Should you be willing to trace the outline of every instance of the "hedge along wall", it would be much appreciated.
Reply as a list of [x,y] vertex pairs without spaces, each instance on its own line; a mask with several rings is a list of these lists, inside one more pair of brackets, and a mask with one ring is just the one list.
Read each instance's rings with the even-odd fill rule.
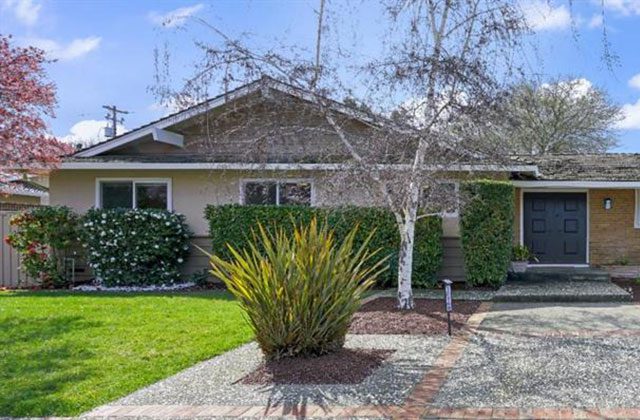
[[[278,226],[291,231],[294,224],[307,223],[315,216],[320,221],[326,221],[335,232],[339,242],[354,226],[359,225],[356,241],[356,246],[362,242],[372,230],[376,230],[370,244],[371,249],[381,248],[379,259],[389,255],[389,269],[380,279],[380,286],[395,285],[397,280],[397,263],[400,238],[393,214],[385,209],[377,208],[355,207],[323,208],[299,206],[258,206],[224,205],[206,207],[205,216],[208,220],[213,244],[213,252],[225,258],[231,257],[226,244],[230,245],[237,249],[245,247],[251,237],[251,231],[257,229],[258,222],[268,229]],[[419,220],[416,229],[416,239],[414,251],[413,283],[416,287],[433,285],[442,261],[442,220],[437,217],[427,217]]]
[[481,285],[500,286],[505,280],[510,262],[513,238],[514,188],[511,183],[498,181],[482,180],[478,181],[468,181],[461,184],[462,205],[460,222],[462,244],[467,282],[475,286]]

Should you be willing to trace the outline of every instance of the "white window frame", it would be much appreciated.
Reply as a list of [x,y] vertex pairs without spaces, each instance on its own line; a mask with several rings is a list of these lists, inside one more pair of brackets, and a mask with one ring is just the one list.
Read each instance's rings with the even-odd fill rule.
[[102,208],[101,195],[101,183],[106,182],[132,182],[133,186],[133,209],[137,208],[136,185],[139,184],[148,184],[152,183],[159,184],[166,184],[167,188],[167,211],[173,211],[172,182],[172,178],[157,178],[135,177],[100,177],[95,179],[95,208]]
[[636,229],[640,229],[640,189],[635,189],[635,195],[634,216],[634,228]]
[[280,184],[289,183],[306,183],[310,185],[310,207],[315,207],[315,185],[313,179],[299,178],[248,178],[240,180],[240,186],[239,201],[241,205],[245,205],[245,187],[247,183],[276,183],[276,202],[275,206],[281,206],[280,201]]

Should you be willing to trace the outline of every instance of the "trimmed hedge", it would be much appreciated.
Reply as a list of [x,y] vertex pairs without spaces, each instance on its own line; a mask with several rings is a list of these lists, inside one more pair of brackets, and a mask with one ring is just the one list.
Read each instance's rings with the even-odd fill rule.
[[467,282],[474,286],[486,285],[496,287],[500,285],[505,281],[510,262],[513,238],[514,198],[514,188],[511,183],[498,181],[481,180],[462,183],[461,192],[463,205],[461,211],[461,235]]
[[[259,206],[226,205],[218,206],[208,205],[205,210],[205,216],[209,222],[209,229],[212,239],[213,253],[225,259],[229,259],[230,255],[226,243],[237,249],[245,248],[253,230],[257,231],[258,222],[272,231],[273,226],[280,226],[293,233],[294,224],[308,224],[315,216],[320,223],[326,221],[335,234],[338,242],[342,241],[353,227],[357,224],[359,228],[353,245],[356,249],[365,239],[372,229],[376,231],[370,243],[370,249],[382,248],[372,263],[389,255],[389,269],[378,280],[378,286],[396,285],[398,252],[400,239],[395,219],[392,213],[382,208],[357,207],[351,206],[335,208],[323,208],[300,206]],[[419,220],[416,229],[416,239],[414,251],[413,283],[414,287],[425,287],[434,285],[442,260],[442,223],[439,217],[428,217]]]
[[190,234],[183,215],[164,210],[152,209],[90,209],[83,218],[83,240],[89,264],[98,279],[106,286],[124,286],[167,285],[180,281],[180,267],[188,256]]

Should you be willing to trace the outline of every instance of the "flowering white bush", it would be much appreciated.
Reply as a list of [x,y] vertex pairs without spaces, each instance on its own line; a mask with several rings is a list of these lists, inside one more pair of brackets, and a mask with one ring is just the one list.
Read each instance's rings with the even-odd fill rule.
[[111,287],[116,286],[168,285],[180,281],[179,268],[188,255],[190,234],[183,215],[163,210],[151,209],[90,209],[83,219],[83,245],[86,249],[87,260],[97,278],[105,286]]

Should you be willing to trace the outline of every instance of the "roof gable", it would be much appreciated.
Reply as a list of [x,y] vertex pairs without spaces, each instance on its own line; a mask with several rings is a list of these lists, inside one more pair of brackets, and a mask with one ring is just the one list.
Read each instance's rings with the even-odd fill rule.
[[[270,89],[283,93],[308,102],[315,102],[315,96],[310,93],[268,77],[263,78],[250,83],[183,110],[167,116],[142,126],[116,137],[76,152],[73,156],[79,158],[94,157],[139,140],[145,138],[179,147],[183,146],[183,137],[178,133],[172,132],[171,128],[210,111],[255,93],[260,93]],[[361,112],[341,103],[330,100],[330,105],[333,110],[368,125],[372,122],[368,116]]]

